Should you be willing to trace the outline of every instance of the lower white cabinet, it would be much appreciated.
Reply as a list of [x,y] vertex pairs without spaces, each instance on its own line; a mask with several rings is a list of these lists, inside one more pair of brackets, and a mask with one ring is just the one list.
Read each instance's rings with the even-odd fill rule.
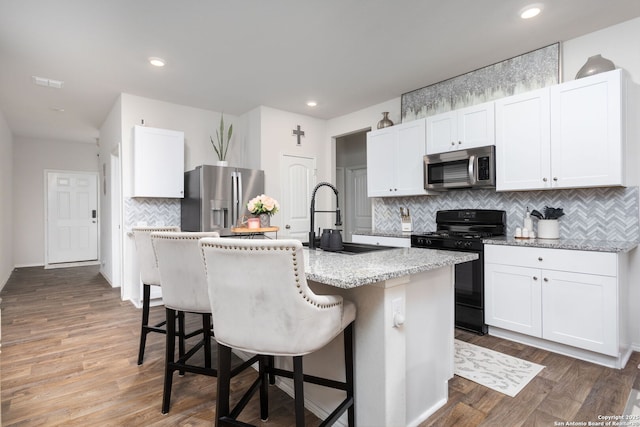
[[355,243],[375,245],[385,246],[400,247],[410,247],[411,242],[409,238],[382,236],[366,235],[362,235],[352,234],[352,242]]
[[627,340],[622,334],[626,320],[626,286],[620,275],[620,257],[627,258],[625,254],[544,248],[485,245],[485,320],[488,325],[562,344],[614,357],[618,357]]

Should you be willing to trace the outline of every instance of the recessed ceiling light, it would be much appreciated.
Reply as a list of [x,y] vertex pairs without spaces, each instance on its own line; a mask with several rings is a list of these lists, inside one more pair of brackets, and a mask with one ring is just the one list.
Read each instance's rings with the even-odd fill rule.
[[540,14],[542,10],[542,4],[531,4],[521,9],[520,13],[520,17],[523,19],[529,19],[534,17]]
[[315,101],[308,101],[306,106],[313,107],[317,106],[317,102]]
[[157,57],[150,57],[149,59],[149,63],[154,66],[158,67],[162,67],[165,66],[165,60],[161,58]]
[[51,111],[60,112],[60,113],[65,112],[65,109],[60,107],[49,107],[49,108]]

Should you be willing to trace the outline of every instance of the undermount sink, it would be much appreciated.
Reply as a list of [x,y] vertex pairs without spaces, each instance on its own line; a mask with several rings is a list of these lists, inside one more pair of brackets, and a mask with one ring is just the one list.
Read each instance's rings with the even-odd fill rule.
[[[394,249],[394,247],[386,246],[364,244],[348,242],[343,242],[343,248],[338,251],[333,251],[327,250],[327,252],[333,252],[337,253],[353,255],[375,251]],[[319,248],[319,239],[317,239],[316,248],[318,250],[324,250]],[[304,242],[302,246],[308,246],[308,243]]]

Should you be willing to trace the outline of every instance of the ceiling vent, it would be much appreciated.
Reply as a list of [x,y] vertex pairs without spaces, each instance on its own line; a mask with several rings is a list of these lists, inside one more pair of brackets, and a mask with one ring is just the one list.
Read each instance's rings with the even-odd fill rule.
[[64,83],[63,81],[55,80],[36,76],[32,76],[32,79],[33,83],[39,86],[48,87],[59,89],[63,87]]

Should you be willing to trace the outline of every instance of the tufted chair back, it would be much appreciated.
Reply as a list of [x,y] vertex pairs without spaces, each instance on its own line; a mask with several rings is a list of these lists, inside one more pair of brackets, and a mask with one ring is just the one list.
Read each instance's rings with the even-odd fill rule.
[[288,356],[304,355],[324,346],[339,334],[350,323],[355,319],[355,305],[339,296],[329,295],[316,295],[308,286],[305,274],[302,244],[297,240],[266,240],[206,238],[200,241],[205,264],[213,321],[216,326],[216,340],[226,346],[255,353]]
[[160,285],[160,278],[155,255],[151,240],[151,232],[179,232],[181,227],[173,226],[160,226],[158,227],[136,227],[132,228],[137,255],[140,277],[143,284],[152,285]]
[[201,313],[210,313],[211,309],[208,296],[207,285],[203,261],[198,243],[199,239],[205,237],[220,237],[218,232],[156,232],[151,234],[151,238],[158,262],[159,271],[162,282],[163,300],[165,307],[178,311]]

